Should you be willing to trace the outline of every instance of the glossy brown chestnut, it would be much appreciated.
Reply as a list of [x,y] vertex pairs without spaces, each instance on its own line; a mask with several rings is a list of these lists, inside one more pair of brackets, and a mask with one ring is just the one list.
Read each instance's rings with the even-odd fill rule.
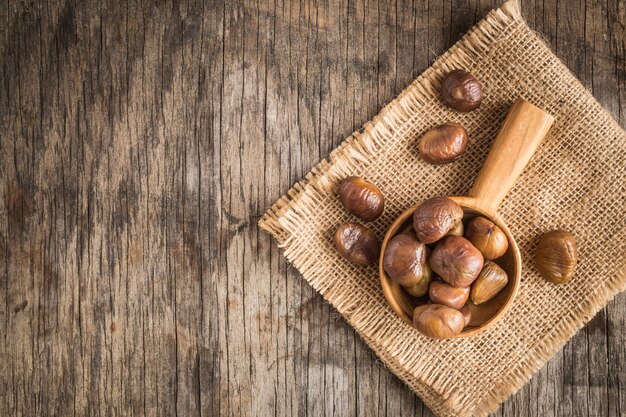
[[352,176],[343,180],[338,187],[338,192],[340,200],[348,212],[367,222],[372,221],[379,217],[382,213],[384,209],[384,196],[376,185],[359,177]]
[[456,287],[469,287],[478,276],[483,266],[484,259],[480,251],[476,248],[465,238],[456,236],[448,236],[438,243],[429,259],[429,264],[434,273],[438,274],[441,278],[449,284]]
[[354,263],[364,265],[369,265],[374,263],[378,260],[380,252],[380,244],[374,232],[359,223],[347,223],[340,226],[335,233],[334,242],[336,248],[342,257]]
[[446,197],[435,197],[425,201],[417,207],[413,215],[413,226],[418,239],[422,242],[428,244],[436,242],[449,232],[463,217],[463,210],[456,202]]
[[445,236],[463,236],[464,232],[464,226],[462,221],[458,221],[448,232]]
[[425,264],[425,271],[424,275],[420,281],[416,284],[412,286],[403,287],[405,291],[409,294],[414,297],[421,297],[428,294],[429,288],[432,281],[432,272],[427,262]]
[[493,262],[485,260],[483,268],[478,277],[472,285],[470,296],[473,303],[479,305],[488,301],[495,297],[508,283],[508,277],[506,272],[499,266]]
[[479,216],[473,218],[468,221],[465,233],[465,237],[483,254],[484,259],[488,260],[497,259],[505,254],[509,245],[507,238],[503,231],[496,225],[488,219]]
[[419,241],[415,235],[407,233],[394,236],[387,244],[383,256],[383,268],[394,282],[406,287],[416,286],[430,271],[426,267],[426,248],[425,244]]
[[461,332],[465,326],[465,319],[462,313],[455,309],[438,304],[427,304],[416,307],[413,313],[413,322],[418,331],[424,335],[432,338],[441,339],[453,338]]
[[403,287],[404,290],[410,295],[417,298],[422,297],[428,294],[429,286],[431,282],[431,278],[425,278],[417,284],[413,286]]
[[465,326],[468,326],[471,320],[472,316],[471,310],[469,306],[470,305],[465,304],[459,311],[463,314],[465,321]]
[[571,233],[561,230],[554,230],[544,234],[538,244],[535,254],[535,265],[540,274],[547,280],[555,284],[560,284],[568,282],[574,274],[578,258],[575,238]]
[[421,138],[419,144],[419,151],[421,156],[426,162],[437,165],[446,164],[454,161],[461,157],[466,149],[468,141],[468,135],[466,129],[460,124],[452,122],[447,122],[432,129],[425,133]]
[[465,305],[470,293],[470,287],[454,287],[442,281],[433,281],[430,286],[429,291],[429,297],[432,302],[456,309],[460,309]]
[[474,110],[479,107],[483,99],[482,87],[476,78],[468,72],[460,69],[455,69],[447,74],[443,79],[440,93],[442,101],[445,105],[455,110],[462,112],[468,112]]

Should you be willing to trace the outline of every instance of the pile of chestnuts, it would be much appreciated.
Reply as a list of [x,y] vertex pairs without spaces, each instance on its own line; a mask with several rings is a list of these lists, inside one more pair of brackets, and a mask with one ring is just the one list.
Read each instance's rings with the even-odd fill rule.
[[[509,276],[496,262],[508,251],[509,243],[506,235],[493,221],[480,216],[464,218],[464,211],[455,201],[446,197],[435,197],[425,201],[415,209],[412,220],[412,229],[393,236],[387,243],[382,258],[382,267],[391,280],[398,284],[410,296],[429,300],[413,310],[413,324],[420,333],[433,338],[445,339],[457,336],[470,324],[472,312],[468,303],[478,306],[494,299],[508,284]],[[574,235],[562,230],[555,230],[545,234],[539,241],[535,254],[535,268],[548,281],[558,285],[567,282],[573,277],[578,257]],[[460,123],[448,121],[424,133],[419,140],[419,153],[425,162],[437,165],[450,163],[460,158],[466,150],[468,143],[468,133]],[[355,264],[372,265],[378,261],[381,248],[376,233],[359,222],[347,222],[337,229],[334,238],[335,247],[341,256]],[[343,179],[338,188],[339,198],[346,210],[364,222],[374,221],[383,213],[385,198],[376,185],[356,176]],[[454,69],[443,78],[440,93],[443,104],[462,113],[478,109],[483,99],[482,87],[473,75],[461,69]]]
[[494,260],[503,256],[508,248],[508,239],[502,230],[487,218],[475,217],[464,220],[463,210],[456,202],[446,197],[434,197],[420,204],[413,214],[412,231],[401,233],[391,238],[386,245],[382,260],[384,270],[391,280],[402,286],[407,293],[414,297],[428,296],[429,303],[416,307],[413,313],[414,326],[423,334],[433,338],[451,338],[457,335],[471,322],[471,310],[467,304],[469,300],[477,306],[494,298],[508,284],[508,275]]

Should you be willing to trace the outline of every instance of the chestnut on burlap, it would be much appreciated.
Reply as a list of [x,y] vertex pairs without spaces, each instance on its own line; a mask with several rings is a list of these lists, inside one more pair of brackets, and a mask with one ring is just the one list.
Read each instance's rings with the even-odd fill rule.
[[[354,133],[273,206],[258,223],[274,236],[287,259],[343,316],[387,366],[414,391],[439,416],[483,416],[497,409],[500,403],[519,389],[563,344],[626,285],[626,134],[523,20],[517,3],[511,2],[493,11],[382,110],[360,133]],[[512,308],[493,328],[475,337],[444,341],[428,339],[397,317],[384,300],[376,268],[356,266],[341,258],[333,246],[333,231],[342,223],[353,219],[342,207],[334,191],[342,178],[357,174],[377,184],[386,196],[385,214],[369,225],[381,239],[391,222],[408,207],[435,195],[467,195],[509,106],[519,96],[555,115],[556,122],[499,210],[519,244],[524,262],[521,288]],[[558,287],[543,280],[534,268],[532,258],[538,235],[553,228],[564,228],[575,234],[580,252],[579,267],[572,282]],[[461,122],[467,129],[471,140],[466,154],[457,162],[443,166],[428,165],[419,158],[416,138],[427,130],[446,121]],[[484,87],[485,99],[478,110],[462,114],[443,107],[437,95],[442,75],[453,68],[463,68],[476,75]]]

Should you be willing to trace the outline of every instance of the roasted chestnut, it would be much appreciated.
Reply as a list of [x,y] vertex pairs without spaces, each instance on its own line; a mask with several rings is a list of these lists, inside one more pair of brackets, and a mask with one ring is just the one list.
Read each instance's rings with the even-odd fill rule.
[[474,217],[468,221],[465,233],[465,237],[483,254],[484,259],[490,260],[498,258],[505,254],[508,248],[508,240],[502,229],[489,220],[483,217]]
[[472,316],[471,310],[468,304],[465,304],[459,311],[463,314],[465,321],[465,326],[468,326],[471,320]]
[[470,287],[454,287],[442,281],[433,281],[430,286],[429,291],[429,298],[434,303],[441,304],[456,309],[460,309],[465,305],[470,293]]
[[372,221],[379,217],[382,213],[384,209],[384,196],[376,185],[359,177],[352,176],[343,180],[338,187],[338,192],[340,200],[348,212],[367,222]]
[[463,236],[464,232],[464,226],[462,221],[458,221],[448,232],[445,236]]
[[440,93],[442,101],[445,105],[455,110],[462,112],[468,112],[474,110],[479,107],[483,99],[483,95],[482,88],[478,81],[473,75],[466,71],[459,69],[455,69],[447,74],[443,79]]
[[415,235],[411,234],[401,234],[394,236],[387,244],[383,256],[383,267],[386,272],[393,281],[403,286],[408,287],[414,286],[420,282],[431,271],[427,271],[426,260],[426,248],[425,244],[419,241]]
[[575,239],[571,233],[561,230],[554,230],[544,234],[538,244],[535,254],[535,265],[540,274],[547,280],[555,284],[560,284],[568,282],[572,277],[575,271],[578,257]]
[[403,287],[406,292],[411,295],[415,297],[421,297],[427,294],[429,290],[430,285],[432,281],[432,272],[427,262],[426,261],[424,275],[420,281],[416,284],[412,286]]
[[461,157],[466,149],[468,141],[468,135],[466,129],[460,124],[452,122],[447,122],[428,131],[421,137],[419,144],[419,152],[422,158],[428,163],[437,165],[446,164],[454,161]]
[[454,236],[448,236],[438,243],[429,259],[429,264],[434,273],[438,275],[449,284],[456,287],[469,287],[478,276],[483,266],[483,257],[479,250],[472,245],[468,240],[462,237]]
[[432,338],[441,339],[453,338],[461,332],[465,326],[465,319],[462,313],[455,309],[438,304],[427,304],[416,307],[413,313],[413,322],[418,331],[424,335]]
[[369,265],[374,263],[378,260],[380,252],[380,244],[374,232],[359,223],[347,223],[340,226],[335,233],[334,242],[336,248],[342,257],[354,263],[364,265]]
[[449,232],[463,217],[463,210],[456,202],[446,197],[435,197],[427,200],[418,206],[413,215],[413,226],[418,239],[423,243],[428,244],[436,242]]
[[483,268],[478,277],[472,285],[470,296],[473,303],[477,305],[481,304],[490,300],[498,294],[508,283],[508,277],[506,272],[499,266],[493,262],[485,260]]

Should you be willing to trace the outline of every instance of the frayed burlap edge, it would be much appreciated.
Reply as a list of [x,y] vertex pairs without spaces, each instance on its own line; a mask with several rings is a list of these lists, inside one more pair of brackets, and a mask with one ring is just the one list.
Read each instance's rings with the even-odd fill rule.
[[[463,67],[474,57],[486,53],[492,43],[509,25],[524,24],[518,1],[512,0],[492,12],[440,58],[369,122],[365,124],[361,132],[355,132],[330,154],[329,160],[323,160],[269,209],[259,222],[259,226],[275,237],[287,260],[301,272],[304,278],[334,306],[381,359],[385,365],[419,395],[430,408],[441,409],[443,405],[451,413],[458,409],[454,396],[436,390],[416,378],[408,377],[420,371],[402,363],[394,356],[390,355],[382,341],[373,339],[369,335],[380,333],[376,320],[354,316],[355,301],[337,291],[329,295],[322,271],[305,245],[300,245],[293,239],[305,222],[310,206],[336,187],[339,181],[376,155],[382,145],[382,138],[388,138],[398,132],[403,124],[407,123],[418,107],[424,104],[423,97],[437,95],[441,76],[455,66]],[[577,313],[565,316],[539,344],[530,349],[522,362],[511,373],[504,375],[491,391],[477,401],[471,415],[484,416],[496,410],[504,400],[519,390],[567,341],[609,301],[626,288],[626,268],[623,268],[602,287],[589,297]],[[563,73],[569,74],[572,83],[580,83],[563,64]],[[591,93],[585,90],[588,100],[597,104]],[[619,126],[612,118],[607,116],[606,122]]]
[[626,289],[626,268],[622,268],[614,278],[608,280],[607,285],[588,298],[582,307],[582,315],[570,315],[565,317],[553,327],[553,332],[546,335],[542,341],[542,345],[530,349],[519,367],[502,380],[502,387],[495,389],[487,394],[485,398],[474,409],[473,415],[481,417],[497,410],[502,402],[515,393],[528,382],[531,377],[570,339],[572,335],[582,328],[600,310],[618,294]]

